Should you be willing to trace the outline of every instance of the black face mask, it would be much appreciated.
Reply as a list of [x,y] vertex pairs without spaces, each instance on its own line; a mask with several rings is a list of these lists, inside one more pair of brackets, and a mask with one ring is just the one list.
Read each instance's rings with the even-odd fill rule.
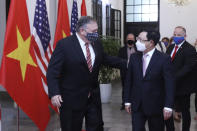
[[136,42],[132,40],[128,40],[127,43],[128,45],[132,45]]

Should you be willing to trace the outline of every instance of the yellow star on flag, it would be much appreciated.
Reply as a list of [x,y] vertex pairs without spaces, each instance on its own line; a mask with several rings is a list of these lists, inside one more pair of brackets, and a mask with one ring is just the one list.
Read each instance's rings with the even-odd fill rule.
[[63,38],[66,38],[67,37],[63,29],[62,32]]
[[17,36],[17,40],[18,46],[15,50],[8,54],[7,57],[12,58],[19,61],[20,62],[20,66],[22,74],[22,78],[24,82],[26,70],[27,68],[27,64],[31,65],[35,67],[37,67],[37,66],[34,62],[29,52],[30,45],[31,41],[31,36],[29,36],[24,42],[24,40],[18,28],[17,26],[16,28]]

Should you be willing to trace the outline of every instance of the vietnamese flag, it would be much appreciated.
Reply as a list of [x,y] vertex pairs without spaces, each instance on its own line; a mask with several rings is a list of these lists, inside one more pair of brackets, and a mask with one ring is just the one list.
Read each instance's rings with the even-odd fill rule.
[[32,39],[31,35],[27,9],[26,4],[26,0],[12,0],[10,6],[5,37],[3,54],[1,67],[0,72],[0,83],[7,91],[12,98],[17,104],[33,121],[38,127],[42,131],[44,131],[47,125],[50,118],[50,114],[48,106],[49,100],[42,86],[42,82],[40,78],[41,74],[36,59],[33,48],[33,44],[31,44],[31,39]]
[[58,14],[56,28],[54,43],[53,47],[55,48],[58,41],[68,36],[70,36],[70,30],[69,19],[67,5],[67,0],[59,0],[58,7]]
[[81,9],[81,16],[87,16],[86,7],[85,0],[82,0]]

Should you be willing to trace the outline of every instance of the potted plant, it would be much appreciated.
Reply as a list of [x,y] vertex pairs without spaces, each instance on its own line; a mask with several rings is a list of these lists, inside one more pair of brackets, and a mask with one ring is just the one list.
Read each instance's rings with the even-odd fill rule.
[[[111,81],[114,80],[117,76],[117,70],[109,67],[107,66],[101,66],[99,74],[100,89],[101,95],[101,102],[104,103],[108,103],[110,101],[111,95],[111,88],[112,90]],[[109,36],[102,36],[101,40],[103,45],[104,51],[107,55],[112,56],[117,56],[118,54],[118,53],[120,46],[120,39],[117,39],[113,37]]]

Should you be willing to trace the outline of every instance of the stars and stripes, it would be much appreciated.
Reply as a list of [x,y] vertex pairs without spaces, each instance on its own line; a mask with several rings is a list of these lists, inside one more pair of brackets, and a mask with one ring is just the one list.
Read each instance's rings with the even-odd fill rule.
[[37,34],[40,39],[42,46],[44,50],[45,52],[47,48],[51,39],[50,30],[49,26],[48,17],[46,9],[46,4],[45,0],[37,0],[35,12],[35,14],[33,26],[35,27]]
[[47,11],[46,4],[45,0],[37,0],[36,3],[35,13],[33,27],[33,35],[35,39],[35,46],[34,48],[38,65],[42,73],[42,77],[41,77],[43,84],[44,89],[47,94],[48,94],[48,89],[46,81],[46,71],[48,66],[49,60],[51,56],[53,49],[51,43],[50,45],[51,37],[49,23],[48,19],[48,15]]
[[73,4],[71,18],[71,32],[73,35],[76,31],[76,25],[78,21],[78,12],[77,1],[75,0],[73,0]]
[[86,48],[87,58],[86,59],[88,67],[90,72],[92,72],[92,65],[91,54],[89,48],[89,43],[87,43],[85,44]]

